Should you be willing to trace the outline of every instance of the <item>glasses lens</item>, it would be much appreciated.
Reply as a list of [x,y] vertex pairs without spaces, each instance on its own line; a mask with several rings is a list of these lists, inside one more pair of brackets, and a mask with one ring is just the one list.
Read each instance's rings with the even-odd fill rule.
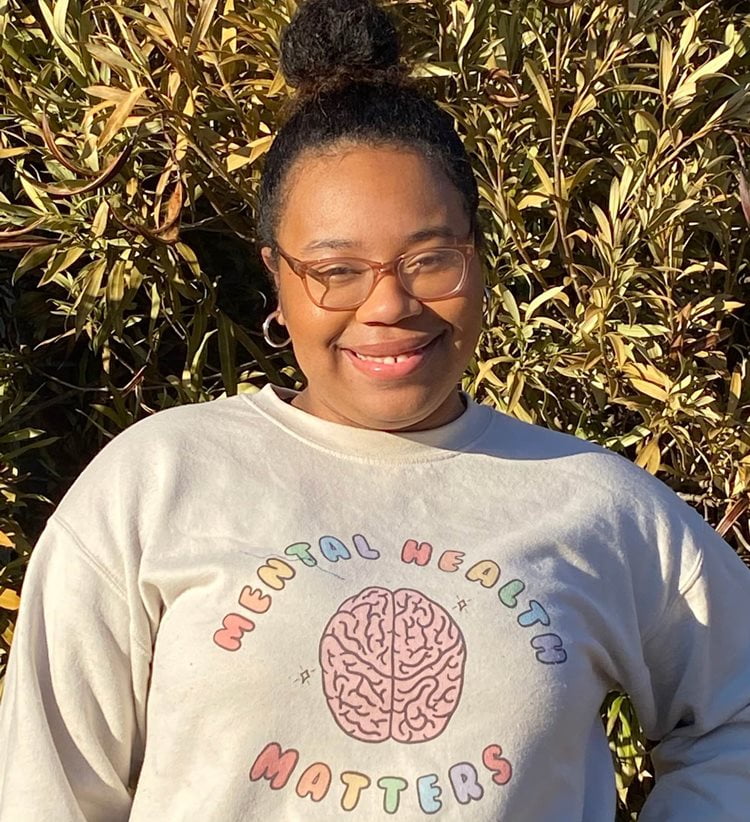
[[307,284],[310,295],[317,304],[326,308],[344,308],[356,305],[367,298],[373,278],[373,269],[362,261],[354,259],[328,260],[319,264],[309,266],[307,270]]
[[402,262],[400,269],[401,276],[405,286],[418,298],[426,299],[442,297],[451,293],[460,283],[464,274],[465,262],[464,256],[458,249],[431,249],[406,257]]

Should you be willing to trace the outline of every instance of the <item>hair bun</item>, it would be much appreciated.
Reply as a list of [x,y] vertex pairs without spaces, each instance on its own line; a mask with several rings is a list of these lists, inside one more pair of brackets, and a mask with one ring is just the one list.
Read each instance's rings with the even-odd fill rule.
[[288,83],[298,89],[322,89],[343,80],[374,80],[386,77],[399,68],[400,42],[393,21],[388,13],[371,0],[305,0],[281,36],[281,68]]

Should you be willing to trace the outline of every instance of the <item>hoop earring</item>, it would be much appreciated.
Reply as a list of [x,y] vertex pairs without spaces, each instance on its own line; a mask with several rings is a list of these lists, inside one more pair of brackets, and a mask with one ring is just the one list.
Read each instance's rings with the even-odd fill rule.
[[271,322],[279,315],[279,309],[277,309],[267,316],[262,326],[263,334],[264,338],[268,345],[274,348],[279,349],[286,347],[291,341],[291,337],[289,335],[284,342],[278,343],[272,340],[269,333],[269,329]]

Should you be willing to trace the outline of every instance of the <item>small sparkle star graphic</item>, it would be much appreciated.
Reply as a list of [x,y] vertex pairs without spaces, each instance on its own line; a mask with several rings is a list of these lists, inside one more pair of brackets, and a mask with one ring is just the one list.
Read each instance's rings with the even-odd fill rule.
[[457,598],[457,604],[453,607],[461,612],[468,608],[468,603],[472,600],[466,600],[462,598]]
[[294,680],[295,683],[299,683],[301,685],[309,684],[312,675],[315,671],[315,669],[303,669],[300,665],[300,673],[299,677]]

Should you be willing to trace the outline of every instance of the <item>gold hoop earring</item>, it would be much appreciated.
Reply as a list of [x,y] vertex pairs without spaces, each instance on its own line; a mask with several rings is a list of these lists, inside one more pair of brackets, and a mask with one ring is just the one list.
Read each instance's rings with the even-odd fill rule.
[[279,309],[277,309],[267,316],[262,326],[263,334],[264,338],[268,345],[274,348],[279,349],[286,347],[291,341],[291,337],[288,336],[284,342],[279,343],[272,340],[269,333],[269,328],[272,321],[278,317]]

